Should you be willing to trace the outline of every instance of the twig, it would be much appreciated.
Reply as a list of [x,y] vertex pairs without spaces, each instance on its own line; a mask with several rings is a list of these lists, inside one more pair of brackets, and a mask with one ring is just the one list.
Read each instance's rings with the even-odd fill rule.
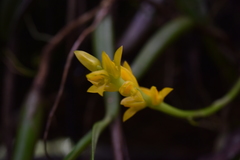
[[90,11],[79,17],[78,19],[71,22],[65,27],[59,31],[57,35],[56,35],[50,40],[49,44],[45,46],[42,52],[43,54],[42,60],[40,66],[39,71],[35,79],[34,80],[34,86],[39,86],[40,88],[44,88],[43,87],[44,82],[48,73],[49,63],[50,59],[50,55],[55,48],[63,41],[66,36],[70,34],[73,30],[77,28],[84,23],[90,20],[95,14],[98,9],[99,8],[95,8]]
[[111,129],[112,143],[114,151],[114,154],[115,160],[130,160],[128,153],[127,147],[125,143],[125,140],[123,134],[121,123],[120,116],[118,115],[114,121],[112,123],[110,129]]
[[7,61],[6,63],[8,67],[6,67],[4,77],[4,79],[3,84],[4,82],[3,89],[4,93],[2,97],[3,97],[2,101],[2,107],[1,112],[2,112],[1,116],[3,133],[3,139],[7,149],[6,159],[9,160],[11,159],[12,151],[12,144],[11,142],[13,137],[13,133],[12,133],[10,116],[11,109],[13,104],[12,105],[12,100],[13,96],[15,83],[14,82],[15,75],[12,71],[14,70],[10,64],[9,63],[11,62]]
[[46,142],[48,136],[48,132],[51,124],[52,119],[59,103],[60,99],[64,89],[64,87],[71,63],[72,60],[74,56],[73,52],[77,49],[86,37],[87,36],[93,31],[95,30],[95,29],[101,21],[107,14],[109,10],[111,3],[112,5],[113,0],[105,0],[103,1],[102,1],[100,10],[98,11],[94,20],[92,24],[82,32],[78,38],[73,45],[68,55],[64,69],[60,86],[55,102],[51,111],[49,115],[47,123],[44,134],[44,147],[46,155],[49,157],[47,153],[47,149]]

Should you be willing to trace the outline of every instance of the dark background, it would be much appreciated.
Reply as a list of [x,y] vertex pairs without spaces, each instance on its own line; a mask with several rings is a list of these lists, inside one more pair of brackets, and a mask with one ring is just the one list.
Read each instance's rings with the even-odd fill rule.
[[[139,81],[141,86],[150,87],[154,85],[160,89],[164,87],[171,87],[175,90],[166,97],[165,101],[178,108],[191,110],[205,107],[209,105],[215,100],[222,97],[233,85],[239,76],[240,8],[240,1],[234,0],[195,0],[191,1],[185,0],[118,0],[113,3],[111,10],[114,25],[114,39],[115,49],[122,45],[124,46],[123,59],[131,63],[142,48],[155,33],[159,29],[170,21],[178,17],[185,16],[190,18],[196,23],[195,27],[166,48],[163,54],[156,59],[147,73]],[[43,49],[54,35],[72,20],[100,4],[98,1],[90,0],[21,0],[2,0],[0,13],[1,53],[0,73],[1,77],[1,120],[0,143],[8,149],[8,157],[11,157],[12,150],[20,115],[22,104],[32,84],[39,67]],[[240,99],[238,95],[237,98],[220,111],[210,117],[197,119],[197,126],[192,125],[186,120],[179,119],[147,108],[139,112],[129,120],[121,124],[130,160],[237,160],[240,156]],[[92,126],[96,121],[102,119],[104,115],[104,109],[103,98],[96,94],[85,93],[90,84],[85,77],[88,72],[74,57],[68,76],[63,95],[53,120],[49,135],[49,140],[61,137],[70,137],[73,142],[77,142]],[[52,52],[48,74],[41,97],[45,103],[45,115],[42,129],[46,124],[48,114],[56,98],[67,56],[74,42],[80,33],[91,24],[91,20],[70,33]],[[109,129],[106,129],[100,137],[96,155],[97,160],[113,159],[112,148]],[[79,48],[88,52],[93,53],[92,36],[90,35],[84,41]],[[14,59],[20,62],[28,72],[21,71],[20,67]],[[122,106],[120,116],[127,109]],[[43,128],[40,135],[41,139],[44,133]],[[131,37],[128,31],[131,27]],[[80,156],[80,159],[88,159]]]

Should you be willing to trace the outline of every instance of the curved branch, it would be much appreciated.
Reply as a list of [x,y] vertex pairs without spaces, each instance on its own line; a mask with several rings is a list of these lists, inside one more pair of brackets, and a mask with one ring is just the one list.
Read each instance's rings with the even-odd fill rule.
[[174,107],[164,102],[154,107],[150,107],[153,109],[161,111],[165,113],[176,117],[183,118],[191,119],[201,117],[205,117],[213,114],[225,106],[229,103],[237,96],[240,91],[240,77],[235,84],[226,95],[225,95],[221,98],[215,101],[209,106],[205,108],[197,110],[182,110]]

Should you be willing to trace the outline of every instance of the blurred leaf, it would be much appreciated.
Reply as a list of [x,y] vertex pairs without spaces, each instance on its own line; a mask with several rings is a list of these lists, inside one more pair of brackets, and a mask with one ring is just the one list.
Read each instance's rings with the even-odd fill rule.
[[141,78],[145,73],[160,54],[162,54],[166,47],[173,43],[175,41],[180,38],[180,36],[184,34],[192,28],[194,24],[192,20],[185,17],[181,17],[183,18],[178,18],[173,20],[169,22],[157,31],[157,33],[153,35],[153,37],[148,41],[135,59],[131,66],[132,66],[132,70],[134,74],[137,78]]
[[97,29],[93,32],[93,42],[94,48],[93,46],[94,51],[94,55],[99,59],[101,59],[102,55],[102,51],[104,51],[108,54],[111,59],[113,59],[114,50],[113,39],[113,29],[111,16],[107,16],[99,25]]
[[206,22],[207,11],[206,4],[205,0],[178,0],[176,1],[177,5],[181,11],[194,20],[198,22],[202,23]]
[[65,160],[73,160],[77,159],[77,158],[87,146],[91,143],[92,134],[91,130],[90,132],[88,132],[85,136],[81,138],[77,144],[76,144],[72,150],[64,159]]
[[44,107],[41,104],[41,103],[38,92],[30,91],[23,106],[22,115],[17,135],[17,138],[15,142],[15,146],[14,150],[13,159],[11,160],[32,160],[34,152],[35,145],[39,137],[40,132],[41,128],[43,115],[43,111]]
[[95,123],[93,127],[92,134],[92,156],[91,154],[92,160],[94,160],[95,151],[96,149],[97,143],[99,136],[106,127],[111,121],[111,119],[110,119],[106,117],[105,119],[104,117],[104,119],[100,121]]
[[93,127],[92,136],[92,158],[90,159],[94,160],[94,157],[96,149],[97,143],[99,136],[105,128],[109,125],[112,120],[116,117],[119,110],[119,94],[116,92],[107,92],[104,94],[106,110],[106,114],[104,119],[95,123]]

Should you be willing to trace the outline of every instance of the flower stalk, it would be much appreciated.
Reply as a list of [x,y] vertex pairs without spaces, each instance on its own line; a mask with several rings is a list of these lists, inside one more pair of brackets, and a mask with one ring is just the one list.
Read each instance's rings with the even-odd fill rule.
[[240,77],[228,93],[221,98],[215,101],[209,106],[201,109],[195,110],[184,110],[178,109],[164,102],[153,108],[154,109],[165,113],[176,117],[190,119],[209,116],[213,114],[225,106],[230,102],[237,96],[240,91]]

